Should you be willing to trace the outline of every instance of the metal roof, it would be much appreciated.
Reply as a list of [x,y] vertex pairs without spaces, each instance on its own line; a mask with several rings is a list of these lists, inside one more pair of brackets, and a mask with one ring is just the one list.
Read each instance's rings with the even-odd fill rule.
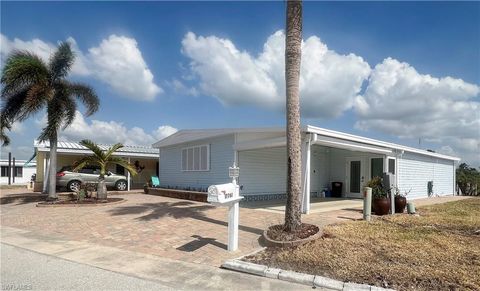
[[[153,147],[158,148],[166,147],[175,145],[204,139],[223,135],[239,133],[260,133],[285,132],[285,128],[273,127],[275,128],[234,128],[212,129],[203,129],[181,130],[153,144]],[[431,156],[443,159],[458,161],[461,159],[459,158],[428,151],[387,142],[336,131],[308,125],[302,127],[302,132],[307,133],[311,133],[343,140],[355,142],[368,145],[379,146],[385,148],[416,153],[428,156]]]
[[[146,146],[135,146],[125,145],[124,147],[119,149],[115,154],[121,156],[151,157],[158,157],[158,149]],[[89,149],[76,142],[72,142],[58,141],[57,144],[57,152],[62,153],[70,153],[74,154],[91,153]],[[50,141],[40,142],[36,140],[34,142],[34,147],[39,151],[45,152],[50,150]],[[113,145],[103,144],[97,144],[104,152],[110,147]]]

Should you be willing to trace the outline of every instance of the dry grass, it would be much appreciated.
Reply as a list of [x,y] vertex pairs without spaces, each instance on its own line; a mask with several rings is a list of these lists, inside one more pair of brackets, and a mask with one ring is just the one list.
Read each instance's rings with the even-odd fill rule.
[[430,206],[419,209],[420,216],[398,215],[377,219],[370,223],[360,221],[328,226],[324,230],[324,236],[320,239],[299,247],[280,249],[271,248],[245,260],[302,272],[326,276],[345,281],[364,283],[403,290],[480,290],[480,197]]

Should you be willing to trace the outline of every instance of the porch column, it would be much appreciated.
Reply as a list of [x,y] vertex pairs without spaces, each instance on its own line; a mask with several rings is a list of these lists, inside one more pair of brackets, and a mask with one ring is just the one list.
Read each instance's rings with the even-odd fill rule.
[[47,153],[45,153],[43,161],[43,182],[42,193],[47,193],[48,180],[49,164],[49,159],[47,159]]
[[302,147],[302,179],[303,183],[302,188],[303,193],[302,206],[302,213],[308,214],[310,210],[310,163],[311,149],[310,134],[305,134],[305,141]]
[[[127,171],[127,191],[130,191],[131,187],[130,181],[131,177],[130,173],[131,172]],[[128,157],[128,162],[130,165],[130,157]]]

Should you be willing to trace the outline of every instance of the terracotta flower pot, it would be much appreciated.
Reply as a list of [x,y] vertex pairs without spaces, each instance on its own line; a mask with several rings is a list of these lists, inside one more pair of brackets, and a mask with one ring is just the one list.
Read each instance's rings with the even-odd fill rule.
[[395,196],[394,202],[395,204],[395,213],[403,213],[405,209],[407,202],[407,201],[406,197],[400,196]]
[[375,214],[378,215],[385,215],[389,213],[390,207],[390,200],[387,198],[375,198],[373,202],[374,210]]

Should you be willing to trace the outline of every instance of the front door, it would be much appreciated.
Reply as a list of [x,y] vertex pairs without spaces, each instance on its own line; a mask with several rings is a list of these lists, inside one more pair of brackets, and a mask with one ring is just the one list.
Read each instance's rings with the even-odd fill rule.
[[346,158],[346,175],[345,192],[347,197],[358,198],[362,198],[362,191],[363,185],[365,181],[364,172],[364,160],[361,158]]

